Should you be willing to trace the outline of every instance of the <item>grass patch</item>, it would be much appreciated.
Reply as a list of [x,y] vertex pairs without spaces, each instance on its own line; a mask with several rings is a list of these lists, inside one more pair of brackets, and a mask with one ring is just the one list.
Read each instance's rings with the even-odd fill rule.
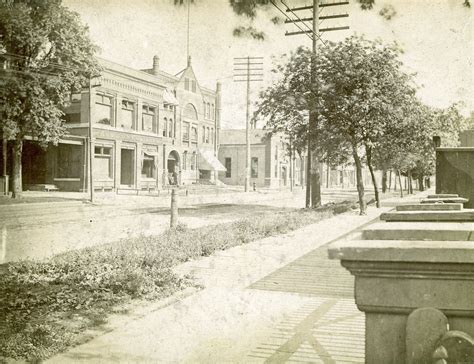
[[34,360],[47,358],[83,341],[86,329],[99,327],[105,323],[107,315],[119,306],[138,299],[153,300],[164,298],[193,283],[173,274],[172,267],[180,263],[203,256],[207,256],[218,250],[222,250],[266,237],[285,233],[350,209],[352,204],[347,202],[312,210],[302,210],[254,216],[234,222],[192,229],[181,227],[166,232],[158,236],[129,239],[114,243],[68,252],[40,262],[26,261],[9,264],[0,276],[0,359],[7,358]]

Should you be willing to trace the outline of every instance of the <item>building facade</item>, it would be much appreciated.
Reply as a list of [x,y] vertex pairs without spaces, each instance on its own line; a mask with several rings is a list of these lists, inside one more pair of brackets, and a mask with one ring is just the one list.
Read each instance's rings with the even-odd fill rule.
[[88,191],[91,177],[94,190],[156,190],[172,185],[184,185],[202,183],[215,183],[218,170],[225,170],[217,159],[220,110],[220,85],[216,84],[216,91],[205,88],[198,83],[189,57],[187,67],[175,76],[160,70],[159,58],[154,56],[152,69],[137,70],[109,61],[100,59],[103,70],[100,78],[92,80],[92,88],[71,96],[71,104],[65,111],[65,123],[68,133],[57,146],[50,146],[44,151],[33,141],[25,141],[23,164],[23,183],[26,190],[34,185],[51,184],[64,191]]
[[[301,156],[293,151],[290,159],[290,144],[288,139],[282,134],[278,134],[270,136],[262,129],[249,129],[250,137],[251,152],[250,165],[250,184],[257,187],[278,188],[290,187],[291,183],[295,186],[304,184],[305,172],[304,174],[305,156]],[[225,166],[226,171],[219,172],[219,179],[224,183],[228,185],[244,185],[246,172],[246,130],[234,129],[228,129],[220,131],[219,154],[219,161]]]

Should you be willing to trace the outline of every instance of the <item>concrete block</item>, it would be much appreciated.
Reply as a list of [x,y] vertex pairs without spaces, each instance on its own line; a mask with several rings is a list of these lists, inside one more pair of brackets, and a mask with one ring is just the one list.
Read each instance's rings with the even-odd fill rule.
[[429,222],[394,222],[390,223],[377,223],[368,227],[362,231],[362,239],[375,240],[421,240],[444,241],[474,241],[474,223],[468,222],[441,222],[437,223]]
[[431,198],[423,199],[420,201],[422,204],[427,203],[431,204],[434,203],[466,203],[470,200],[464,198],[458,197],[454,197],[450,198]]
[[425,203],[423,204],[418,204],[402,205],[396,206],[396,211],[452,211],[450,210],[458,211],[463,209],[463,205],[460,203]]
[[356,261],[361,260],[375,262],[384,262],[393,261],[408,262],[431,263],[457,263],[462,261],[470,264],[474,264],[474,244],[469,241],[451,241],[448,243],[444,241],[408,240],[350,240],[336,242],[330,245],[328,249],[328,255],[330,259],[336,259],[350,261]]
[[457,194],[434,194],[432,195],[428,195],[427,197],[428,199],[439,198],[452,198],[459,197],[459,195]]
[[435,222],[439,221],[454,222],[474,222],[474,210],[470,209],[469,210],[457,211],[400,211],[383,213],[379,219],[389,222],[398,221],[431,221]]

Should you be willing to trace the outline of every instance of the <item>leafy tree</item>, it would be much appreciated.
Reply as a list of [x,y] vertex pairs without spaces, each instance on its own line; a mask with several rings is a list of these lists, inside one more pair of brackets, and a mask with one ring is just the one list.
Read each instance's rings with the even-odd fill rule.
[[408,98],[413,96],[414,90],[410,85],[410,76],[402,72],[402,64],[398,58],[400,51],[395,45],[384,45],[379,41],[371,41],[359,36],[354,35],[339,43],[331,43],[326,47],[322,47],[319,52],[318,67],[320,78],[321,102],[320,109],[321,117],[325,122],[325,128],[331,128],[332,132],[343,136],[346,142],[350,147],[356,169],[357,185],[361,215],[366,213],[366,204],[364,198],[364,187],[362,179],[362,168],[364,153],[366,153],[367,163],[372,176],[377,199],[378,192],[372,164],[372,152],[378,141],[385,132],[388,124],[399,119],[402,107]]
[[1,87],[0,92],[1,115],[0,124],[4,139],[10,140],[13,145],[13,197],[20,197],[22,189],[21,172],[21,160],[23,141],[27,135],[45,146],[49,143],[57,143],[62,135],[66,132],[62,120],[62,108],[68,105],[71,92],[79,90],[90,83],[90,78],[98,75],[99,68],[94,56],[97,49],[89,39],[88,28],[81,24],[78,14],[67,9],[61,5],[61,0],[10,0],[0,2],[0,60],[4,65],[0,74]]
[[[345,141],[336,133],[332,133],[330,129],[324,127],[322,121],[315,124],[315,128],[309,131],[309,116],[314,100],[314,93],[311,87],[311,52],[308,48],[300,47],[289,56],[285,61],[274,68],[273,72],[279,75],[280,79],[271,86],[261,93],[254,118],[260,118],[266,120],[266,129],[273,133],[283,132],[291,138],[296,148],[301,151],[306,150],[309,136],[313,142],[310,152],[317,157],[313,160],[326,160],[333,164],[346,160],[347,150]],[[316,207],[320,206],[320,179],[314,177],[314,170],[310,175],[310,187],[307,191],[306,207]],[[315,165],[317,170],[319,165]]]

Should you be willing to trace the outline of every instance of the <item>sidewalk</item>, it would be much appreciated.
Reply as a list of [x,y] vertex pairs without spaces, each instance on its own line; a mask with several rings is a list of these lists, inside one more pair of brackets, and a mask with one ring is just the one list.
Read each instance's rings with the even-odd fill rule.
[[[183,275],[191,273],[204,288],[195,294],[126,324],[111,332],[96,338],[48,361],[52,363],[82,362],[93,363],[108,363],[112,362],[129,363],[139,362],[162,363],[277,363],[303,361],[315,363],[364,363],[364,317],[353,304],[353,277],[336,262],[327,259],[326,244],[377,218],[383,212],[388,211],[392,207],[370,208],[366,217],[353,212],[336,216],[285,235],[268,238],[214,254],[210,256],[178,266],[175,271]],[[385,200],[391,204],[418,200],[421,194],[402,199],[393,198]]]

